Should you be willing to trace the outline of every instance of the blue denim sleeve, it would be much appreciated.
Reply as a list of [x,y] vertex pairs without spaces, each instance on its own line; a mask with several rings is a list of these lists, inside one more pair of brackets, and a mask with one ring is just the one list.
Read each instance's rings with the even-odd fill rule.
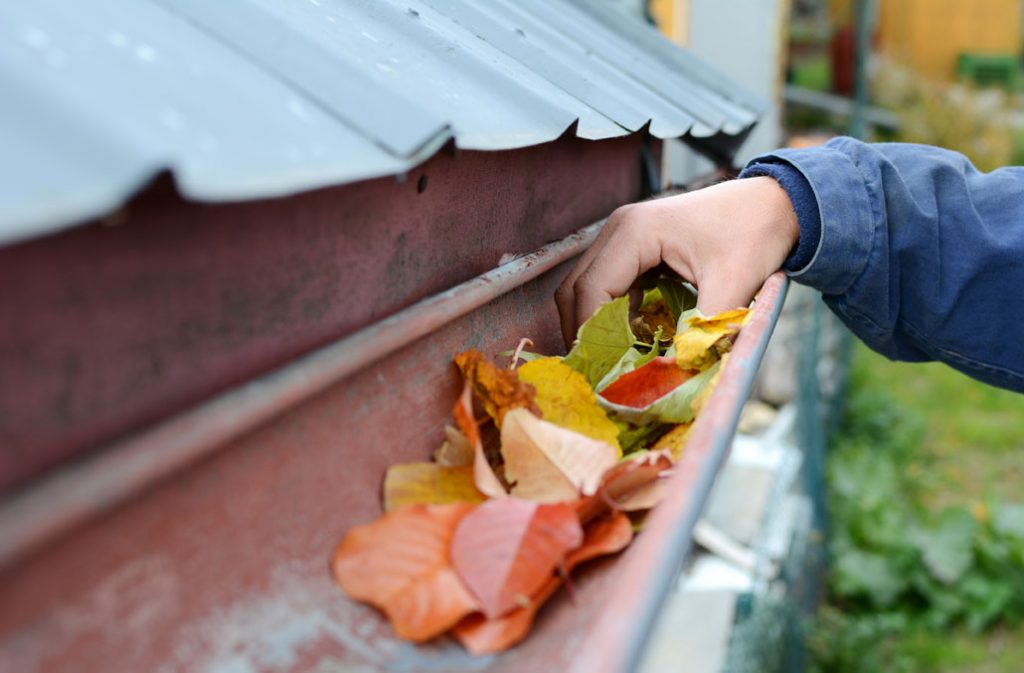
[[870,347],[893,359],[916,361],[941,360],[977,379],[1024,393],[1024,232],[1024,168],[1012,167],[981,174],[964,155],[934,147],[908,144],[867,144],[848,138],[836,138],[820,148],[781,150],[754,160],[741,175],[773,175],[790,195],[801,226],[801,242],[784,267],[792,279],[820,290],[828,306]]

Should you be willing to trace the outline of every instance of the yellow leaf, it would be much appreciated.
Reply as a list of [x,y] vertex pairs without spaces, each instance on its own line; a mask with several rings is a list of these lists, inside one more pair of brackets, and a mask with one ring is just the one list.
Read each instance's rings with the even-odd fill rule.
[[445,467],[429,461],[392,465],[387,471],[384,483],[384,511],[389,512],[404,506],[416,504],[446,504],[459,502],[474,503],[481,502],[487,498],[474,486],[474,472],[472,466],[458,467]]
[[683,369],[702,371],[718,360],[721,354],[731,346],[731,341],[726,341],[739,332],[748,319],[749,309],[742,308],[726,311],[708,318],[697,316],[690,317],[686,321],[688,328],[674,337],[677,364]]
[[692,422],[689,423],[679,424],[675,426],[655,442],[651,449],[656,451],[661,450],[666,450],[671,453],[673,460],[678,461],[682,455],[690,432],[692,428]]
[[593,439],[538,418],[524,409],[512,409],[506,413],[501,432],[502,454],[505,460],[504,473],[507,480],[512,483],[511,494],[516,497],[547,503],[575,500],[581,494],[588,496],[596,492],[606,471],[618,462],[617,450],[608,443]]
[[530,384],[535,388],[534,402],[541,412],[544,420],[613,446],[621,456],[621,450],[618,440],[619,429],[607,416],[606,412],[598,405],[595,394],[584,376],[555,357],[534,360],[519,367],[517,373],[520,381]]
[[691,403],[691,408],[695,417],[699,414],[710,397],[720,378],[722,372],[729,357],[728,353],[722,355],[717,371],[712,374],[711,378],[704,386]]

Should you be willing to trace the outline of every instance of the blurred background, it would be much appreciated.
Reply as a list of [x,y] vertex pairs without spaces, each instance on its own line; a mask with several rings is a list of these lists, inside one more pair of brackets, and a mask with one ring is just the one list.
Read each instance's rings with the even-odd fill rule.
[[[718,664],[723,670],[1018,672],[1024,661],[1024,462],[1024,398],[973,381],[943,365],[894,364],[852,342],[815,300],[794,287],[766,365],[758,397],[776,411],[795,406],[794,444],[799,446],[801,468],[788,493],[799,493],[810,508],[799,561],[778,593],[756,587],[747,593]],[[1024,93],[1021,0],[763,0],[722,3],[697,0],[652,0],[643,8],[662,31],[776,103],[740,151],[742,161],[779,145],[813,146],[835,135],[851,135],[869,140],[927,143],[962,151],[983,171],[1024,162]],[[677,145],[666,152],[671,179],[682,184],[706,167]],[[786,516],[783,495],[763,508],[765,527]],[[733,500],[750,493],[749,484],[733,489]],[[728,488],[720,477],[716,498]]]

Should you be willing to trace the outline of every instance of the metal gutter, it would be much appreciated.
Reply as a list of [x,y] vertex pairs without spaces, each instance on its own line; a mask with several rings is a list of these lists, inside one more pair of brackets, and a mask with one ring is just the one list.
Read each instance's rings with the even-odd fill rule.
[[698,416],[684,454],[669,482],[669,493],[651,514],[643,532],[633,544],[620,575],[624,580],[616,585],[605,602],[606,608],[595,628],[588,633],[570,670],[574,673],[613,673],[636,670],[654,623],[693,546],[693,531],[703,510],[715,479],[728,454],[743,405],[750,393],[754,378],[783,305],[789,280],[781,273],[776,273],[766,281],[757,298],[751,320],[740,334],[713,393]]
[[377,323],[315,351],[275,371],[229,391],[138,434],[99,449],[94,454],[36,482],[0,503],[0,568],[6,567],[81,523],[112,508],[210,454],[230,440],[245,433],[352,374],[500,296],[523,285],[584,251],[593,241],[604,224],[603,219],[575,233],[420,302]]

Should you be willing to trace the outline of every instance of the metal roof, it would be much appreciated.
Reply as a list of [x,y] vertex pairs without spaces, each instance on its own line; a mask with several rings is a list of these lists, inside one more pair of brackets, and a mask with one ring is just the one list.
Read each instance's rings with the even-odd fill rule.
[[481,150],[511,149],[555,140],[573,125],[578,137],[603,140],[644,129],[659,138],[682,137],[707,152],[725,156],[759,115],[764,105],[641,22],[598,0],[107,0],[36,0],[0,5],[0,197],[0,244],[45,234],[110,213],[161,172],[170,171],[183,197],[205,201],[245,200],[286,195],[305,190],[405,172],[452,140],[458,148]]

